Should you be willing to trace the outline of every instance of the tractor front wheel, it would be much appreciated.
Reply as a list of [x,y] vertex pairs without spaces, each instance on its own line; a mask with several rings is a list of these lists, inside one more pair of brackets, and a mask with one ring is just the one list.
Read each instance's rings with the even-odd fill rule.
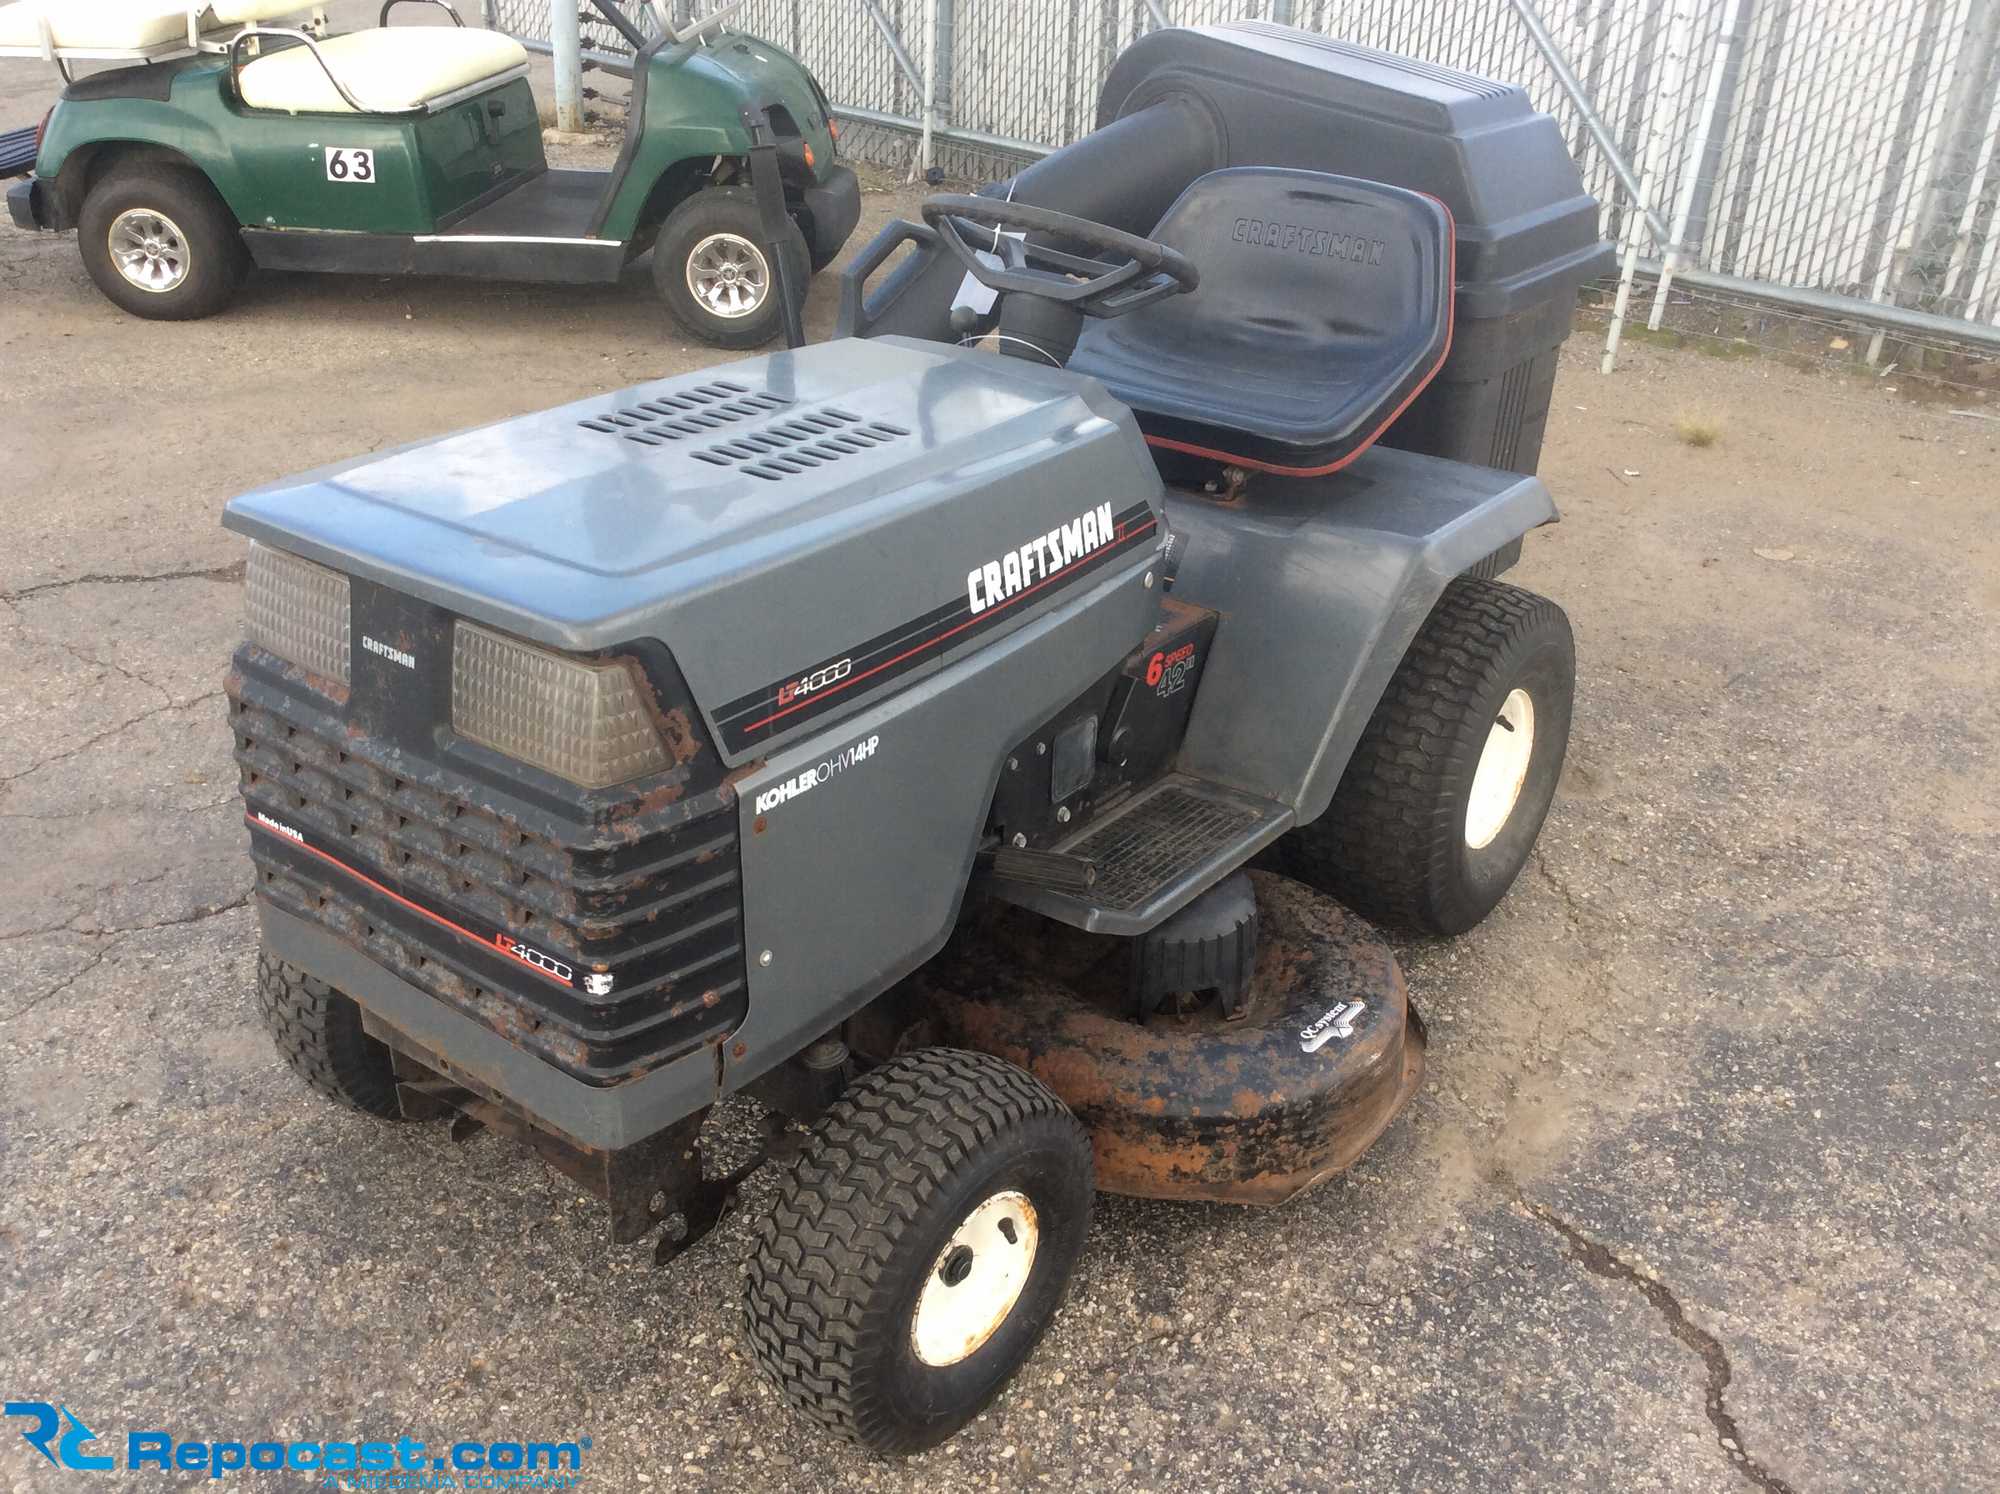
[[1283,842],[1287,870],[1382,925],[1414,932],[1451,935],[1469,929],[1490,914],[1526,864],[1554,796],[1565,756],[1574,692],[1574,645],[1568,618],[1554,601],[1498,581],[1462,577],[1449,584],[1407,651],[1360,739],[1327,811]]
[[105,297],[131,314],[157,320],[194,320],[217,313],[231,301],[249,269],[250,260],[234,217],[204,176],[190,167],[148,162],[115,167],[90,188],[78,218],[79,248],[86,270]]
[[[746,186],[699,190],[678,205],[661,225],[653,253],[655,283],[669,310],[692,335],[707,343],[727,349],[750,349],[764,345],[782,332],[784,323],[776,269],[764,237],[754,197]],[[783,251],[795,298],[802,306],[812,272],[809,250],[796,224],[787,219]]]
[[970,1421],[996,1395],[1037,1344],[1063,1296],[1087,1232],[1094,1187],[1090,1138],[1058,1097],[1027,1072],[987,1054],[933,1047],[898,1057],[860,1077],[822,1116],[759,1229],[747,1271],[745,1327],[756,1360],[794,1406],[826,1427],[879,1453],[907,1454],[936,1445]]
[[363,1030],[360,1007],[342,992],[267,953],[259,953],[257,968],[258,1001],[266,1024],[281,1055],[311,1088],[348,1108],[384,1119],[403,1120],[388,1048]]

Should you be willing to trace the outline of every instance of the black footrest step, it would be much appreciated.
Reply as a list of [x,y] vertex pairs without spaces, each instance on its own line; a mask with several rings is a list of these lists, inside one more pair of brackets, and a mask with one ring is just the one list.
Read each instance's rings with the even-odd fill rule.
[[36,126],[28,126],[16,130],[0,132],[0,179],[23,175],[32,170],[36,157]]
[[1187,775],[1169,775],[1107,814],[1086,825],[1053,850],[1094,864],[1097,876],[1087,890],[1059,890],[994,874],[985,880],[985,890],[995,896],[1091,931],[1126,935],[1146,932],[1279,836],[1293,822],[1290,808]]

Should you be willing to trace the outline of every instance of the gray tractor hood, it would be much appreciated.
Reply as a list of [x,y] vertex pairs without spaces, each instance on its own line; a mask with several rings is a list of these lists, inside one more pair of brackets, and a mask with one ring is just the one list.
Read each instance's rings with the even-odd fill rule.
[[[970,575],[1110,504],[1123,537],[1147,511],[1147,549],[1157,547],[1161,485],[1130,414],[1092,380],[1025,362],[913,339],[829,342],[639,386],[306,474],[237,497],[224,512],[228,528],[557,649],[598,650],[646,636],[666,643],[704,704],[728,701],[967,600]],[[1007,626],[1041,609],[1021,605]],[[930,668],[959,651],[940,646]]]

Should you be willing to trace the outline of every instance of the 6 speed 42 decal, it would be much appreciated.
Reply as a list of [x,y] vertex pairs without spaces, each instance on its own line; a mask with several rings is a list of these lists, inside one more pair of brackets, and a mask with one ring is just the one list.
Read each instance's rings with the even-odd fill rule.
[[724,706],[717,716],[724,747],[733,752],[751,747],[826,713],[853,698],[854,693],[884,684],[930,660],[942,649],[1010,621],[1020,605],[1058,594],[1116,557],[1152,542],[1159,522],[1144,502],[1114,514],[1109,504],[1098,505],[1000,555],[980,558],[969,570],[951,601],[862,643],[835,652]]

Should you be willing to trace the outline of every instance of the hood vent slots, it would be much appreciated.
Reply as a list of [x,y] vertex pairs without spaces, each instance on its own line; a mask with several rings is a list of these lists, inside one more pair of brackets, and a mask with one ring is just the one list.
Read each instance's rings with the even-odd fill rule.
[[775,482],[911,434],[907,429],[879,421],[865,421],[861,416],[828,405],[722,443],[689,453],[696,459],[720,467],[738,466],[745,474]]
[[790,399],[768,392],[756,392],[726,380],[660,395],[624,408],[578,422],[583,429],[624,438],[648,446],[662,446],[682,439],[709,435],[731,424],[768,415],[793,403]]

